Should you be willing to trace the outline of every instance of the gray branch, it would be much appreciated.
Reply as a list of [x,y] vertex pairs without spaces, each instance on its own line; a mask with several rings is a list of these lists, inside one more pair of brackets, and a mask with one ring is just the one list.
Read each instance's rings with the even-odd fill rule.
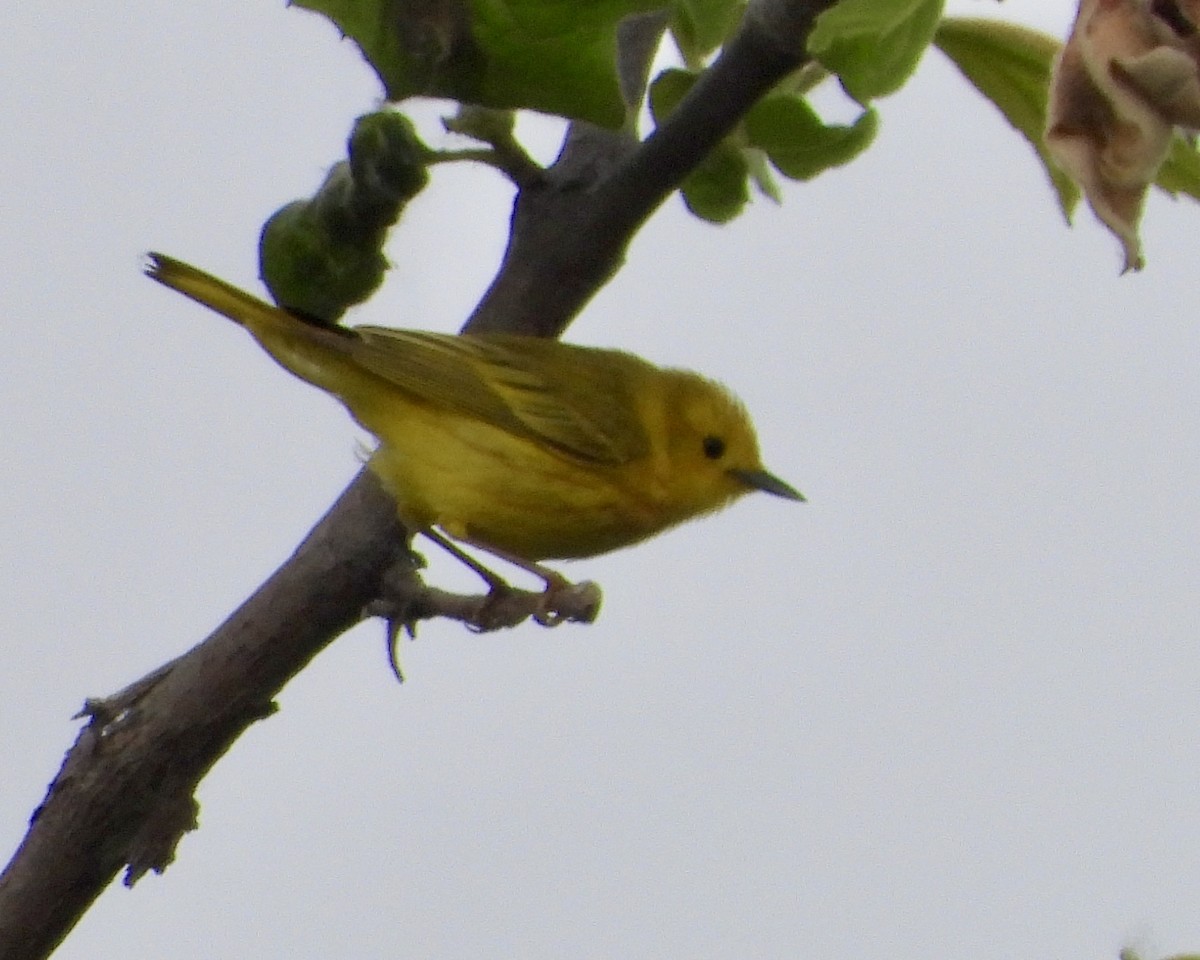
[[[484,597],[454,597],[421,584],[393,504],[369,474],[361,473],[286,563],[207,639],[177,659],[113,696],[87,702],[81,715],[88,718],[0,881],[0,955],[9,960],[46,958],[110,882],[124,869],[127,883],[170,864],[181,836],[196,826],[195,786],[250,724],[274,712],[274,696],[327,644],[366,615],[385,613],[394,626],[427,616],[451,616],[478,627],[506,625],[537,613],[535,595],[515,595],[499,610]],[[834,0],[752,0],[741,29],[668,120],[646,140],[581,124],[573,125],[559,159],[542,178],[521,187],[515,202],[509,245],[497,275],[466,327],[556,337],[621,264],[625,250],[640,226],[761,95],[805,61],[804,42],[814,18]],[[633,20],[622,29],[621,77],[624,96],[639,99],[664,21],[652,15]],[[566,609],[541,612],[550,618],[594,615],[597,597],[586,591],[565,597]]]

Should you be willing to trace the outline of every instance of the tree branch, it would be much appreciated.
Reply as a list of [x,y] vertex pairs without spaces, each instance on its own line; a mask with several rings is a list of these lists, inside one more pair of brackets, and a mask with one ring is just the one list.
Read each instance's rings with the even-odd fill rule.
[[[286,563],[202,644],[117,694],[87,703],[82,714],[89,718],[31,821],[30,830],[0,879],[0,955],[10,960],[46,957],[123,867],[129,884],[148,870],[162,871],[171,861],[180,836],[195,826],[195,786],[243,731],[275,709],[273,700],[283,685],[338,635],[370,613],[384,611],[396,622],[417,616],[450,614],[486,627],[480,598],[458,598],[427,588],[418,580],[393,503],[366,471],[357,478]],[[580,124],[573,126],[558,161],[541,177],[519,189],[509,244],[497,277],[467,324],[468,328],[556,336],[619,267],[626,247],[641,224],[761,95],[804,62],[804,40],[815,16],[835,0],[752,0],[743,25],[711,68],[661,127],[641,145],[629,131],[606,131]],[[626,95],[644,86],[648,57],[655,47],[646,38],[663,26],[650,15],[623,29],[622,82]],[[571,598],[586,612],[590,593]]]
[[765,93],[808,60],[804,42],[817,15],[834,4],[832,0],[752,0],[739,30],[663,124],[641,144],[631,136],[575,123],[561,157],[545,178],[518,192],[509,244],[500,270],[466,325],[471,332],[507,330],[548,337],[556,336],[621,266],[627,246],[642,224]]
[[172,860],[176,840],[195,824],[194,787],[249,724],[273,712],[276,692],[331,640],[359,620],[360,611],[378,595],[380,576],[406,554],[405,537],[392,503],[371,475],[362,473],[281,568],[207,639],[183,656],[112,697],[90,702],[83,711],[89,718],[32,820],[30,829],[0,881],[0,956],[13,960],[47,956],[122,867],[128,866],[127,884],[148,870],[160,871]]

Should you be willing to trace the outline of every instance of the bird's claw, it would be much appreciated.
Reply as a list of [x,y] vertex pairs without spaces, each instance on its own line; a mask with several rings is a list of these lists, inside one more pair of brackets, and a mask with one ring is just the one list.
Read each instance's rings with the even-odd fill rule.
[[546,590],[539,594],[533,594],[513,588],[505,584],[493,586],[478,611],[471,629],[481,633],[514,626],[530,617],[542,626],[553,627],[565,622],[593,623],[599,612],[602,596],[599,586],[590,580],[576,584],[563,580],[548,583]]
[[592,581],[582,581],[577,584],[564,581],[548,584],[547,588],[541,595],[538,606],[533,615],[533,619],[543,626],[554,627],[564,622],[593,623],[598,616],[603,596],[598,585]]

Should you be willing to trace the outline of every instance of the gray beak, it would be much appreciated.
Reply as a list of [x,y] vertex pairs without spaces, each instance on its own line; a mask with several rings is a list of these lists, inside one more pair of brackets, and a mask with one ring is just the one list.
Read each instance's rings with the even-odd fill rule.
[[732,469],[728,472],[738,480],[750,487],[767,493],[787,499],[803,502],[807,499],[798,491],[786,483],[765,470],[750,470]]

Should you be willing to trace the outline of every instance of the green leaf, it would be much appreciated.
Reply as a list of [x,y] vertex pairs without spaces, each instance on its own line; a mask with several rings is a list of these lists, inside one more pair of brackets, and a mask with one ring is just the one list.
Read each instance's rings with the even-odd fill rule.
[[295,0],[293,4],[326,16],[354,41],[383,83],[389,101],[420,95],[443,97],[500,109],[525,108],[615,127],[626,117],[616,71],[616,27],[626,15],[662,6],[660,0],[421,0]]
[[783,201],[783,195],[779,185],[772,172],[767,156],[761,149],[752,147],[743,149],[743,154],[746,158],[749,165],[749,177],[761,193],[777,205],[781,205]]
[[[801,97],[785,93],[769,94],[749,111],[742,124],[710,153],[703,163],[687,177],[681,187],[687,206],[697,217],[723,224],[741,213],[750,197],[749,180],[753,180],[763,194],[778,203],[781,195],[763,160],[764,155],[779,172],[791,179],[808,180],[828,168],[846,163],[869,145],[879,127],[876,111],[866,109],[852,126],[827,125]],[[655,123],[662,123],[698,80],[697,73],[673,68],[663,71],[650,85],[649,104]]]
[[[685,203],[694,215],[711,222],[725,223],[737,216],[749,200],[748,179],[751,165],[734,138],[726,138],[686,177],[680,187]],[[697,81],[697,73],[671,68],[660,73],[651,84],[649,92],[649,108],[655,123],[661,123],[673,110]]]
[[660,73],[652,82],[649,89],[648,104],[652,118],[658,126],[672,112],[698,79],[698,74],[677,68],[668,68]]
[[1023,135],[1037,153],[1057,194],[1060,207],[1069,221],[1080,198],[1080,191],[1074,183],[1052,160],[1044,145],[1049,83],[1054,60],[1062,45],[1056,38],[1015,24],[980,18],[946,18],[938,27],[934,42],[976,88],[997,107],[1012,126]]
[[942,12],[943,0],[842,0],[818,16],[808,42],[808,52],[827,68],[838,75],[846,92],[861,104],[896,91],[912,73],[933,35]]
[[387,227],[396,221],[404,204],[418,194],[428,183],[429,175],[426,167],[431,151],[419,138],[411,121],[403,115],[392,110],[383,110],[361,116],[356,121],[347,144],[347,152],[356,193],[353,215],[367,226]]
[[[739,215],[750,199],[749,180],[753,180],[763,194],[778,203],[781,194],[763,161],[764,155],[779,172],[792,179],[808,180],[828,168],[846,163],[869,145],[877,131],[878,117],[874,110],[867,110],[850,126],[826,125],[803,99],[790,93],[769,94],[751,109],[736,131],[720,143],[684,181],[681,188],[687,206],[697,217],[722,224]],[[650,112],[656,123],[662,123],[698,80],[697,73],[673,68],[663,71],[651,84],[649,94]]]
[[[378,248],[368,244],[344,244],[333,238],[314,204],[309,201],[294,201],[275,212],[264,225],[259,242],[260,273],[272,296],[281,306],[327,324],[334,324],[350,306],[368,298],[382,282],[388,262]],[[344,164],[334,170],[346,170]]]
[[1155,185],[1171,195],[1176,196],[1181,193],[1200,201],[1200,154],[1193,143],[1176,134],[1167,157],[1157,174]]
[[675,0],[670,30],[688,66],[701,66],[704,58],[722,44],[740,20],[746,6],[746,0]]
[[397,221],[406,204],[421,191],[429,179],[425,165],[430,153],[407,118],[392,111],[382,111],[358,117],[347,143],[348,159],[335,164],[313,197],[286,204],[268,219],[259,238],[260,274],[278,304],[331,325],[351,306],[368,298],[380,284],[388,264],[382,250],[389,227]]
[[752,108],[743,124],[749,143],[764,150],[771,162],[784,176],[799,180],[811,179],[826,169],[847,163],[868,146],[877,132],[878,118],[874,110],[865,110],[852,126],[826,125],[813,109],[802,99],[788,95],[774,94],[766,97]]
[[740,214],[750,198],[748,183],[749,165],[741,149],[728,141],[724,141],[711,151],[707,157],[685,179],[680,188],[686,205],[693,214],[705,220],[716,223],[728,222]]

